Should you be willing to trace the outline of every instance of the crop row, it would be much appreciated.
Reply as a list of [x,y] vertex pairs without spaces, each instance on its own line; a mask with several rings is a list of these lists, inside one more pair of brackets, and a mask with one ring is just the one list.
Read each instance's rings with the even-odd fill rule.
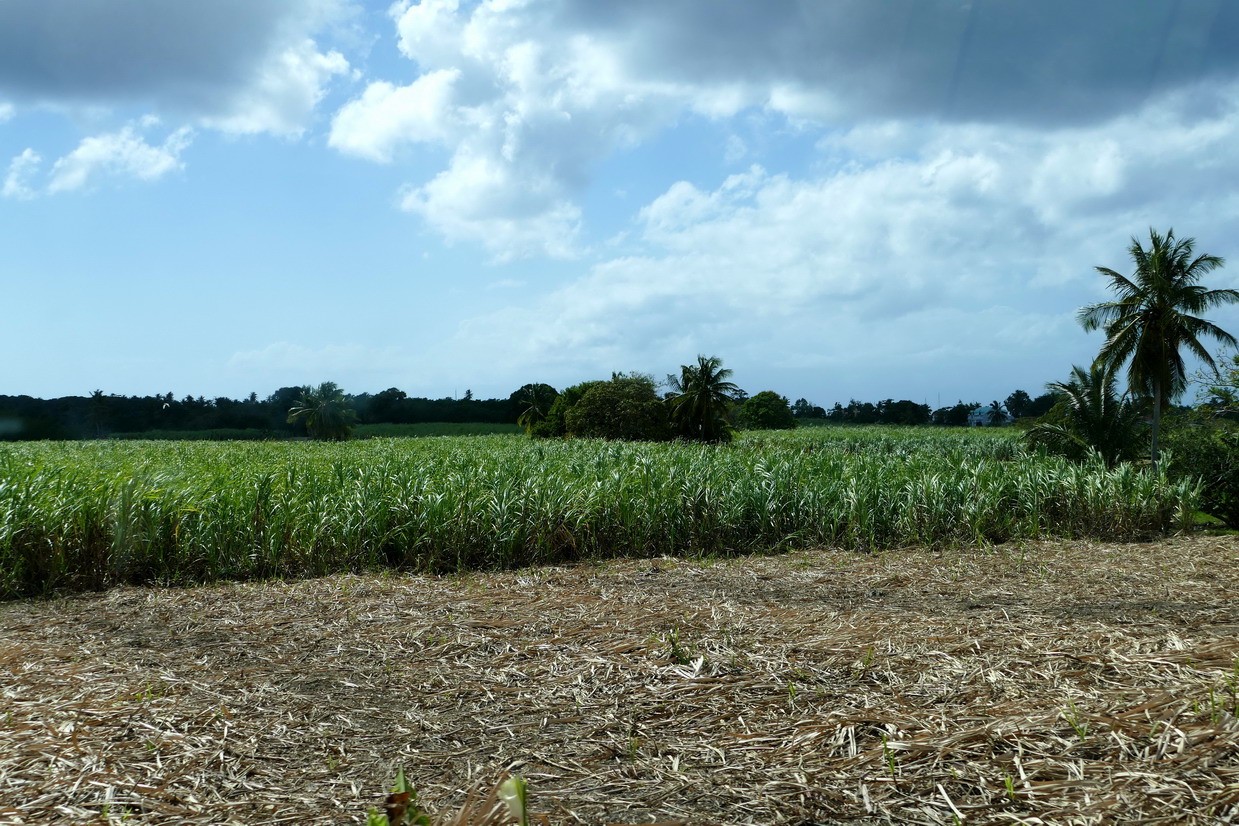
[[1157,534],[1180,524],[1195,507],[1196,490],[1131,466],[1078,465],[1026,452],[1014,440],[978,434],[825,429],[745,438],[728,447],[581,441],[535,442],[512,436],[374,440],[346,443],[38,443],[0,448],[0,597],[141,582],[187,583],[221,579],[310,575],[393,566],[436,572],[542,563],[612,555],[708,555],[827,545],[864,549],[985,543],[1040,537],[1119,538]]

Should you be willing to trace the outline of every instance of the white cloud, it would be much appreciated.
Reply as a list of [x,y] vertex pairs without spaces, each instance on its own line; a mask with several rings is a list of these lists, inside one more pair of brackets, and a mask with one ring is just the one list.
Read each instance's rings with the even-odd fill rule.
[[305,39],[270,56],[255,73],[246,86],[237,91],[223,115],[203,117],[202,124],[228,132],[246,134],[265,132],[288,136],[299,136],[305,129],[314,110],[325,94],[325,86],[334,75],[347,74],[349,62],[337,51],[321,53],[312,39]]
[[575,254],[574,241],[580,222],[580,209],[563,195],[557,181],[535,170],[520,170],[489,155],[472,155],[460,150],[453,158],[449,168],[423,186],[407,191],[401,201],[401,208],[417,213],[449,240],[481,240],[499,262],[540,253],[557,258],[569,258]]
[[[685,0],[678,3],[498,0],[464,3],[453,0],[399,0],[390,8],[403,54],[415,63],[420,76],[407,86],[378,80],[336,114],[330,143],[342,151],[381,162],[393,161],[402,145],[426,143],[444,147],[454,156],[432,181],[415,181],[407,204],[449,239],[480,241],[500,257],[578,250],[576,209],[598,164],[606,157],[675,124],[688,111],[717,121],[756,110],[798,128],[851,128],[852,124],[886,123],[885,144],[894,146],[923,122],[1008,123],[1019,129],[1052,130],[1104,120],[1135,108],[1152,94],[1198,83],[1199,107],[1212,106],[1211,80],[1234,75],[1237,56],[1223,46],[1237,14],[1133,14],[1118,0],[1102,0],[1083,12],[1072,7],[1073,25],[1063,28],[1061,3],[1015,4],[936,0],[890,8],[869,3],[718,4],[709,0]],[[1103,186],[1123,169],[1101,160],[1088,179],[1070,184]],[[708,150],[735,161],[747,150],[734,135]],[[1128,24],[1121,36],[1113,36],[1112,21],[1121,12]]]
[[41,156],[32,149],[28,148],[11,160],[3,187],[0,191],[0,196],[7,198],[20,199],[29,199],[35,197],[36,193],[30,184],[30,180],[37,170],[42,161]]
[[452,152],[448,166],[430,180],[408,186],[400,205],[417,213],[448,240],[480,242],[500,260],[538,254],[569,258],[579,253],[580,197],[598,160],[618,148],[632,145],[659,125],[671,121],[692,90],[671,84],[629,77],[609,44],[569,32],[548,38],[547,20],[521,3],[485,3],[465,11],[453,0],[429,0],[419,4],[401,2],[392,7],[403,54],[416,61],[423,74],[406,86],[374,81],[360,96],[339,109],[333,121],[330,144],[341,151],[380,162],[390,162],[404,146],[421,143],[441,146]]
[[[803,181],[755,166],[709,190],[678,181],[639,212],[635,246],[595,266],[585,276],[523,305],[466,322],[450,345],[527,372],[536,364],[549,379],[578,380],[608,369],[667,369],[699,352],[722,353],[736,369],[817,371],[860,395],[930,393],[929,377],[960,373],[959,386],[1025,384],[1047,381],[1044,363],[1084,363],[1098,344],[1077,327],[1073,309],[1106,295],[1093,265],[1127,269],[1127,240],[1149,228],[1190,230],[1204,251],[1234,257],[1231,227],[1239,220],[1239,201],[1224,170],[1239,168],[1239,100],[1202,120],[1180,96],[1159,97],[1137,114],[1055,135],[1012,127],[965,125],[906,125],[889,139],[908,148],[908,157],[859,159]],[[860,136],[845,135],[822,150],[831,156]],[[877,376],[900,376],[897,387],[878,389]],[[1223,272],[1217,280],[1221,287],[1236,276]]]
[[348,103],[336,114],[329,140],[330,145],[343,152],[381,162],[389,162],[397,147],[408,142],[446,142],[460,127],[450,121],[456,116],[452,108],[453,84],[459,76],[458,70],[442,70],[425,74],[408,86],[398,87],[386,82],[371,83],[361,97]]
[[179,155],[192,143],[193,131],[184,127],[173,131],[160,146],[151,145],[130,125],[117,132],[85,138],[75,150],[56,161],[52,168],[48,192],[55,193],[80,189],[99,176],[120,177],[131,177],[146,181],[156,180],[173,171],[184,168]]
[[0,102],[0,124],[12,118],[16,111],[14,106],[10,103]]

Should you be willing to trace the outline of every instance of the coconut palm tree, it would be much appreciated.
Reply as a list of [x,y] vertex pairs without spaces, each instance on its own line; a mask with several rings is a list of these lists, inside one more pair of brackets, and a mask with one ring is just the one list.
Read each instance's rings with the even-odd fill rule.
[[519,406],[524,408],[515,422],[523,428],[526,434],[530,434],[538,424],[545,420],[552,406],[560,394],[550,385],[540,383],[524,385],[516,394]]
[[1155,467],[1158,460],[1158,437],[1162,412],[1186,388],[1187,378],[1182,352],[1185,348],[1211,367],[1214,361],[1199,339],[1205,335],[1234,347],[1235,337],[1198,315],[1206,310],[1239,301],[1239,291],[1231,289],[1207,289],[1198,283],[1203,276],[1225,264],[1221,257],[1194,253],[1194,239],[1176,239],[1172,229],[1163,236],[1150,228],[1150,245],[1147,251],[1135,237],[1129,249],[1136,270],[1130,279],[1109,268],[1096,267],[1097,271],[1110,280],[1109,286],[1118,299],[1081,308],[1078,317],[1086,331],[1102,329],[1107,337],[1096,362],[1116,370],[1127,362],[1128,387],[1132,393],[1152,400],[1153,422],[1150,456]]
[[342,441],[347,439],[357,418],[356,413],[351,409],[341,388],[333,382],[324,382],[316,388],[306,386],[301,389],[301,395],[289,410],[288,423],[304,421],[307,432],[312,438],[322,440]]
[[682,365],[680,376],[667,376],[672,393],[668,400],[671,407],[671,419],[677,435],[688,439],[710,442],[729,442],[734,430],[726,419],[735,396],[740,392],[739,386],[728,380],[732,374],[732,370],[723,368],[721,358],[698,355],[697,365]]
[[1100,363],[1094,363],[1087,371],[1075,365],[1067,382],[1052,382],[1045,387],[1060,399],[1051,410],[1027,431],[1024,438],[1030,443],[1079,461],[1095,451],[1109,466],[1137,457],[1139,453],[1137,446],[1142,427],[1140,407],[1117,393],[1115,369]]

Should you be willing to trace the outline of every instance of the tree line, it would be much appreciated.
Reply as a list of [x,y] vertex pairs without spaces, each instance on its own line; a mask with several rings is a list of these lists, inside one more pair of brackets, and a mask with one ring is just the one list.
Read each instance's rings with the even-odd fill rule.
[[[83,439],[142,433],[213,432],[231,438],[290,437],[307,433],[304,417],[289,421],[290,414],[308,392],[312,394],[323,388],[283,386],[264,398],[253,392],[245,399],[193,397],[175,398],[172,393],[138,396],[106,394],[99,389],[87,395],[42,399],[25,396],[0,395],[0,440]],[[427,422],[514,423],[519,412],[516,398],[475,399],[469,390],[462,398],[415,398],[394,387],[380,393],[340,394],[358,422],[408,424]]]

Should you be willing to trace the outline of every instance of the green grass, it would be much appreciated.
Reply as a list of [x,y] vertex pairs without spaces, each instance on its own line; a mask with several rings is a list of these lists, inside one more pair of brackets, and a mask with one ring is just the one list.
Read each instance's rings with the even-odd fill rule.
[[314,575],[392,565],[433,572],[533,564],[612,555],[720,555],[826,545],[868,550],[915,545],[946,546],[1042,537],[1122,538],[1153,535],[1188,523],[1196,509],[1196,489],[1127,465],[1113,470],[1027,453],[1015,439],[999,431],[929,431],[872,427],[748,433],[730,446],[529,440],[519,436],[362,440],[337,444],[302,442],[48,442],[0,446],[0,597],[144,582],[190,583],[220,579]]

